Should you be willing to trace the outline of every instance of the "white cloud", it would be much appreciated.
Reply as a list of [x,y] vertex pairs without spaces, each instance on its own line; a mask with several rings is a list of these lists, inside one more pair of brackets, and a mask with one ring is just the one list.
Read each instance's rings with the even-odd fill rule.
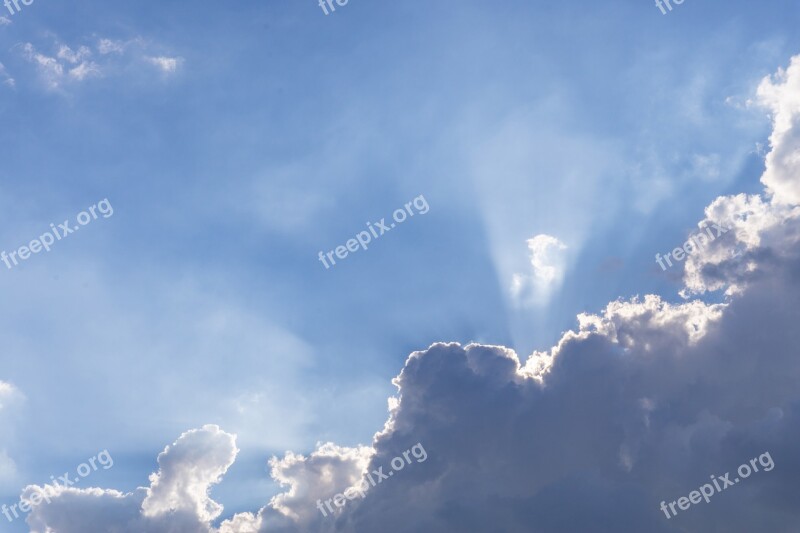
[[34,45],[30,43],[25,43],[22,47],[23,53],[23,57],[29,61],[35,64],[47,87],[51,89],[57,89],[60,85],[62,81],[64,72],[64,68],[56,58],[47,56],[36,51]]
[[[10,383],[0,380],[0,426],[4,427],[0,435],[0,446],[8,446],[9,437],[12,433],[12,429],[11,425],[13,416],[9,416],[9,407],[20,402],[24,398],[22,394],[15,386]],[[17,466],[15,462],[9,454],[6,448],[0,447],[0,485],[3,489],[10,488],[16,480],[17,476]]]
[[69,76],[76,80],[81,81],[90,76],[99,76],[101,72],[97,64],[93,62],[82,62],[81,64],[69,70]]
[[58,50],[57,57],[69,63],[75,64],[81,62],[85,59],[91,57],[92,54],[88,47],[84,46],[80,46],[77,51],[73,51],[68,45],[61,45]]
[[97,45],[98,52],[103,55],[110,54],[120,54],[124,52],[127,45],[123,41],[101,38]]
[[517,303],[535,303],[544,304],[553,290],[557,289],[563,280],[566,267],[566,258],[565,253],[567,246],[555,237],[544,234],[539,234],[527,241],[530,258],[531,273],[515,273],[512,277],[511,293]]
[[531,256],[531,264],[533,268],[533,276],[538,280],[544,284],[550,285],[562,278],[564,271],[563,259],[559,253],[567,249],[567,246],[556,238],[545,234],[540,234],[529,240],[527,242]]
[[270,504],[275,510],[297,522],[308,523],[313,522],[317,517],[319,512],[316,507],[309,508],[307,502],[329,497],[333,493],[338,492],[343,487],[354,486],[359,482],[374,452],[372,448],[363,446],[355,448],[339,447],[332,443],[321,444],[308,458],[290,452],[281,460],[274,458],[270,461],[272,477],[282,485],[291,487],[288,491],[273,498]]
[[168,446],[158,457],[159,472],[150,476],[151,485],[142,504],[143,514],[148,517],[152,517],[175,511],[184,511],[194,514],[203,522],[209,522],[219,516],[223,507],[209,498],[209,492],[211,485],[218,483],[222,476],[233,463],[238,453],[235,442],[235,437],[222,431],[216,426],[209,425],[199,430],[193,430],[183,434],[172,446]]
[[73,50],[67,45],[60,45],[54,58],[38,52],[32,43],[25,43],[22,47],[24,57],[36,65],[40,74],[48,88],[55,90],[60,88],[67,81],[82,81],[92,76],[97,76],[101,74],[100,67],[94,62],[87,59],[92,55],[90,50],[84,46],[79,47],[77,51]]
[[762,275],[766,266],[759,258],[766,248],[775,256],[785,257],[790,256],[799,240],[793,232],[793,225],[800,217],[800,154],[800,55],[792,59],[788,69],[782,69],[773,77],[765,78],[758,87],[759,103],[770,110],[773,118],[773,131],[770,137],[771,150],[766,156],[764,173],[761,179],[767,190],[767,198],[742,194],[717,198],[705,211],[706,218],[697,226],[717,225],[733,229],[722,238],[713,240],[709,246],[688,257],[685,264],[684,281],[686,289],[681,293],[685,296],[723,289],[730,295],[740,292],[747,282]]
[[158,57],[145,57],[146,61],[160,69],[163,73],[168,74],[174,73],[183,62],[183,58],[177,57],[170,57],[160,56]]
[[11,384],[0,380],[0,410],[4,408],[4,403],[9,399],[16,395],[17,395],[17,389]]
[[758,89],[758,101],[772,112],[774,124],[770,141],[772,150],[767,157],[767,169],[761,180],[773,195],[776,202],[796,204],[800,203],[800,181],[797,177],[800,173],[800,128],[797,123],[800,119],[800,56],[794,56],[787,70],[781,69],[774,77],[764,79]]
[[234,436],[224,432],[214,425],[208,425],[200,429],[187,432],[158,456],[159,471],[150,476],[151,486],[126,494],[113,490],[28,486],[23,491],[23,497],[38,491],[47,491],[52,503],[43,503],[33,509],[28,519],[31,533],[100,531],[112,529],[110,525],[115,523],[114,532],[137,533],[144,531],[210,532],[209,522],[222,513],[222,506],[209,497],[210,487],[217,483],[233,462],[238,452]]
[[15,81],[8,73],[4,65],[0,62],[0,79],[2,79],[2,83],[10,87],[15,87]]
[[0,16],[0,26],[6,26],[12,24],[12,22],[9,18],[4,16]]
[[[73,46],[57,42],[51,45],[55,50],[52,56],[39,51],[33,43],[20,44],[23,57],[36,66],[38,72],[46,87],[51,90],[62,90],[69,84],[76,84],[92,78],[117,75],[128,70],[129,63],[143,61],[148,64],[156,66],[163,73],[169,74],[175,72],[182,62],[183,58],[162,56],[156,57],[148,55],[148,49],[152,47],[142,39],[137,37],[128,41],[124,41],[101,38],[97,40],[96,51],[100,56],[95,56],[91,48],[85,45]],[[14,80],[5,82],[13,86]]]

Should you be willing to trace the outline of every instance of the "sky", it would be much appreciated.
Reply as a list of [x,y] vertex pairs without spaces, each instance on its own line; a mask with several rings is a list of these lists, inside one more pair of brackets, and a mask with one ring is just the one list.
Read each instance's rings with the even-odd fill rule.
[[[0,6],[0,324],[0,510],[16,505],[18,516],[0,514],[0,531],[74,533],[91,531],[235,533],[365,531],[631,532],[797,530],[800,420],[797,307],[800,260],[800,6],[788,0],[669,3],[663,10],[649,0],[442,2],[176,2],[149,3],[35,0]],[[705,501],[674,513],[661,508],[755,457],[762,471]],[[325,501],[365,482],[380,466],[398,475],[323,513]],[[714,238],[664,269],[658,261],[716,224]],[[25,514],[18,503],[36,494],[51,495]],[[403,474],[388,465],[406,452]]]

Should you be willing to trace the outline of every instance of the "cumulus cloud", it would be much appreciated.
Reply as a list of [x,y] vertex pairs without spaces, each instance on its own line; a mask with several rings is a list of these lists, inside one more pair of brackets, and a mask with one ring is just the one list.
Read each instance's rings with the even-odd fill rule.
[[800,204],[800,182],[797,178],[800,173],[800,124],[800,56],[795,56],[787,69],[782,69],[773,77],[763,80],[758,89],[758,102],[769,109],[773,116],[773,131],[770,138],[771,150],[767,157],[767,168],[762,180],[775,201],[781,203]]
[[800,215],[800,113],[800,55],[792,59],[789,67],[762,81],[757,90],[757,102],[770,111],[773,121],[773,129],[770,139],[770,152],[766,155],[765,168],[761,181],[766,187],[766,196],[742,194],[718,198],[705,209],[705,218],[698,226],[716,224],[734,230],[687,259],[684,274],[685,290],[681,293],[686,296],[724,289],[729,296],[740,292],[748,281],[768,275],[772,264],[763,254],[769,254],[786,260],[794,254],[800,237],[797,233],[796,223]]
[[51,502],[43,502],[32,511],[27,520],[32,533],[104,531],[115,531],[127,533],[157,532],[206,533],[212,530],[209,523],[221,514],[223,507],[209,497],[210,486],[218,483],[235,459],[238,452],[234,436],[211,424],[199,429],[186,432],[174,443],[166,448],[158,457],[159,470],[150,476],[151,486],[126,494],[117,491],[92,488],[86,489],[58,486],[30,486],[23,489],[22,499],[28,499],[36,492],[48,494]]
[[208,493],[211,485],[218,483],[223,475],[234,461],[238,451],[235,444],[235,437],[223,432],[216,426],[206,426],[201,430],[193,430],[186,433],[176,442],[159,455],[158,462],[160,471],[150,476],[151,485],[141,507],[145,516],[152,517],[176,511],[185,511],[195,515],[203,522],[209,522],[217,517],[222,511],[222,506],[211,500]]
[[316,450],[307,457],[289,451],[282,460],[274,457],[270,461],[272,478],[281,485],[289,487],[287,491],[274,497],[257,515],[250,513],[239,514],[221,524],[219,533],[237,533],[252,532],[312,530],[323,526],[322,515],[316,506],[318,501],[330,498],[334,495],[359,484],[374,452],[373,448],[365,446],[353,448],[341,447],[331,443],[325,443],[317,446]]
[[[721,238],[685,263],[686,294],[724,290],[728,296],[721,304],[695,300],[672,304],[655,295],[612,302],[600,313],[579,315],[577,330],[565,333],[556,346],[521,360],[514,351],[502,346],[437,344],[411,355],[394,383],[398,388],[385,426],[369,448],[342,448],[328,443],[306,457],[290,453],[271,462],[273,478],[288,488],[257,513],[242,513],[220,524],[220,533],[410,531],[521,532],[613,531],[618,532],[723,531],[793,531],[800,522],[797,445],[800,434],[800,371],[798,315],[800,259],[799,177],[795,163],[800,149],[800,133],[795,104],[800,88],[792,79],[800,58],[795,58],[789,70],[761,84],[759,94],[772,105],[775,127],[763,179],[767,194],[720,197],[705,210],[705,221],[732,227],[727,240]],[[165,532],[214,530],[208,521],[220,512],[207,490],[229,466],[236,454],[233,438],[217,428],[203,430],[216,436],[181,438],[159,458],[160,469],[149,488],[125,495],[110,490],[65,490],[52,504],[43,504],[28,518],[33,531],[68,533],[93,530]],[[366,471],[386,465],[416,442],[423,442],[430,457],[424,464],[371,489],[363,500],[353,500],[336,517],[321,517],[315,503],[357,484]],[[672,502],[767,451],[776,465],[668,520],[659,508],[661,501]],[[737,258],[724,248],[733,244],[744,248]],[[551,279],[547,262],[540,262],[540,276]]]
[[561,284],[565,273],[566,263],[565,253],[567,246],[555,237],[544,234],[539,234],[527,241],[530,258],[531,273],[517,273],[512,276],[511,294],[518,303],[546,303],[548,295]]

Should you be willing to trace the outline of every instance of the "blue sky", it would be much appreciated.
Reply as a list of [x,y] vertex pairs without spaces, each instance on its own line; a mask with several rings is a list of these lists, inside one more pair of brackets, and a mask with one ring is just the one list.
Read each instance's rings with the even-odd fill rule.
[[[18,391],[1,412],[0,448],[8,456],[0,474],[0,501],[15,503],[23,486],[44,483],[107,448],[115,459],[114,469],[95,473],[87,483],[129,491],[145,484],[160,450],[187,430],[213,423],[238,436],[239,458],[213,493],[226,512],[255,511],[281,488],[268,477],[267,458],[291,450],[309,454],[317,442],[334,441],[343,446],[367,445],[386,420],[387,399],[409,353],[440,341],[508,346],[524,358],[534,350],[549,350],[582,312],[599,313],[609,301],[652,293],[680,303],[681,271],[662,272],[652,258],[682,244],[711,201],[724,194],[759,193],[772,124],[768,115],[751,104],[758,84],[800,51],[797,2],[686,1],[665,16],[649,1],[368,2],[353,0],[326,16],[315,2],[114,2],[37,0],[0,24],[0,249],[12,251],[105,198],[115,211],[12,269],[0,268],[0,378]],[[328,271],[317,260],[318,251],[328,251],[422,194],[431,210],[409,220]],[[534,280],[527,239],[549,234],[567,247],[559,253],[557,281],[522,298],[511,291],[514,274]]]

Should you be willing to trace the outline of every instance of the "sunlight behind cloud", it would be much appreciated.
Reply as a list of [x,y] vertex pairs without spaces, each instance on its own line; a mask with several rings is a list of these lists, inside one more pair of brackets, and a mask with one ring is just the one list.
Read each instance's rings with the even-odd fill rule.
[[563,281],[566,268],[566,251],[568,247],[557,238],[546,234],[539,234],[527,241],[530,257],[531,273],[516,273],[512,276],[511,293],[516,303],[522,305],[545,305],[553,291],[557,290]]

